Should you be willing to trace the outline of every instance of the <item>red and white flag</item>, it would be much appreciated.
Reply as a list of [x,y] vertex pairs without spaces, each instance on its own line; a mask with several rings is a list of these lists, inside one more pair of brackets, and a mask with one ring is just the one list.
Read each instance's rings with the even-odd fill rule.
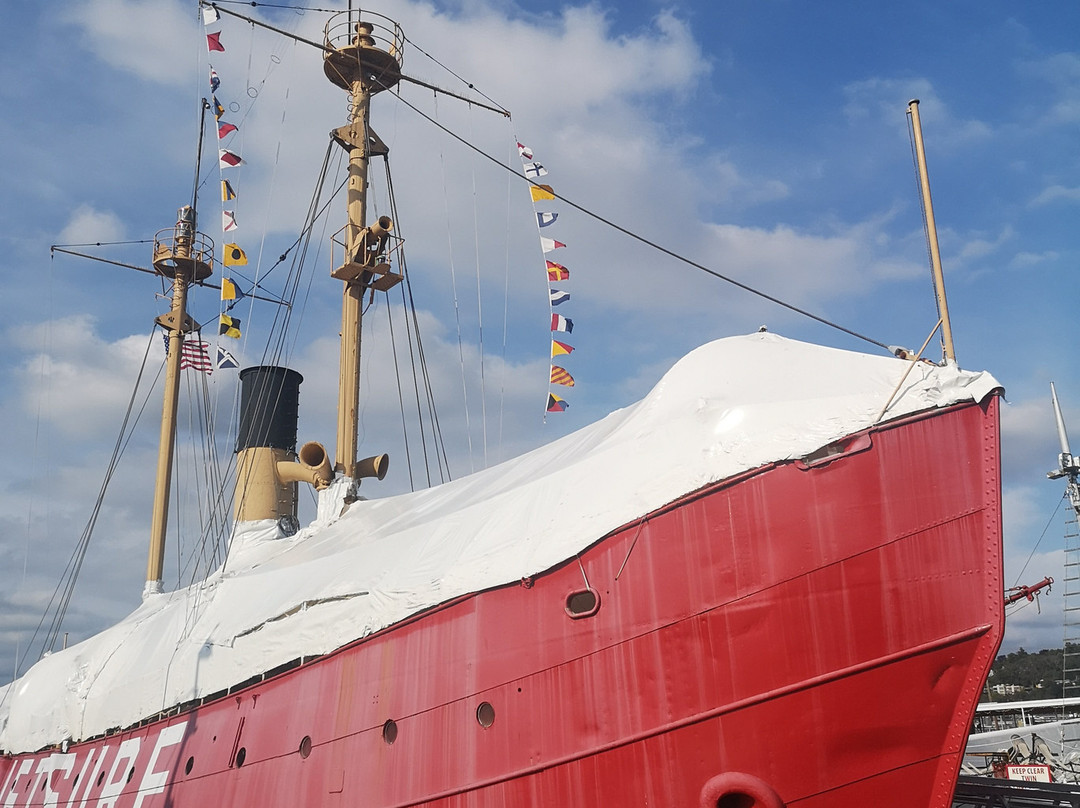
[[185,340],[182,347],[180,365],[181,369],[193,368],[202,372],[211,373],[213,369],[213,364],[208,353],[209,343],[199,340]]
[[244,162],[239,155],[226,149],[219,149],[219,162],[221,168],[225,168],[234,167],[240,165]]

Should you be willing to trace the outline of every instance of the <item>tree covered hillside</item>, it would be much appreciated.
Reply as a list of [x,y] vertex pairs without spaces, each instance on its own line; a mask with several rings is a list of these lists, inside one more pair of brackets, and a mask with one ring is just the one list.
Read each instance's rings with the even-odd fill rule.
[[1063,661],[1062,649],[1048,649],[1030,653],[1021,648],[1016,652],[999,656],[996,660],[981,700],[1005,701],[1052,698],[1062,697]]

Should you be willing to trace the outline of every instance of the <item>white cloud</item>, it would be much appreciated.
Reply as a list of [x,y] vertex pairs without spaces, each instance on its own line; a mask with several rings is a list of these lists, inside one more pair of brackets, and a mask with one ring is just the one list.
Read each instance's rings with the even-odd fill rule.
[[156,0],[92,0],[70,6],[60,20],[81,27],[87,43],[99,58],[112,66],[124,69],[139,77],[160,83],[183,86],[188,84],[192,70],[196,66],[190,44],[197,28],[203,28],[196,21],[196,5]]
[[1009,264],[1010,268],[1021,269],[1028,269],[1042,264],[1054,262],[1060,258],[1060,254],[1055,251],[1045,251],[1040,253],[1026,252],[1019,252],[1014,255]]
[[129,399],[150,339],[150,371],[143,379],[144,388],[151,380],[164,355],[163,343],[158,336],[134,335],[109,342],[97,335],[93,317],[80,315],[34,325],[13,328],[8,339],[24,350],[26,355],[16,376],[25,413],[33,413],[68,436],[97,439],[99,430],[115,429]]
[[1059,201],[1073,202],[1080,201],[1080,187],[1067,187],[1060,185],[1053,185],[1044,189],[1028,203],[1030,207],[1039,207],[1052,204]]
[[1072,52],[1060,52],[1043,58],[1020,63],[1019,69],[1022,74],[1039,78],[1055,89],[1057,95],[1040,117],[1042,123],[1055,126],[1076,124],[1080,117],[1080,55]]
[[124,229],[119,217],[111,211],[100,211],[87,204],[82,204],[73,212],[68,222],[58,236],[60,244],[92,244],[118,241],[124,238]]
[[903,110],[911,99],[919,99],[920,119],[933,122],[935,146],[954,148],[986,140],[992,133],[989,125],[981,120],[958,120],[927,78],[904,79],[877,77],[850,83],[844,87],[845,103],[844,111],[850,122],[875,121],[888,121],[888,128],[895,130],[899,110]]

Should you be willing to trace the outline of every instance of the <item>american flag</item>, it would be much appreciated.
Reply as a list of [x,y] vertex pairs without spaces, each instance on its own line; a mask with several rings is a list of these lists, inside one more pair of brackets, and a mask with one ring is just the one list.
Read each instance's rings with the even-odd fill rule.
[[[212,372],[213,364],[208,353],[209,343],[201,340],[184,340],[182,347],[180,366],[181,369],[193,368],[208,373]],[[165,343],[166,353],[168,353],[170,340],[168,332],[162,334]]]

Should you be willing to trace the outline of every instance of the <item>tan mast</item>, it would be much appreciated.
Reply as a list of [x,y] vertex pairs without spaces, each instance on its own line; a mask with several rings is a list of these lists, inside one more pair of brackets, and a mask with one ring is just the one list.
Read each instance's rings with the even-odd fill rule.
[[927,234],[931,255],[932,271],[939,316],[941,318],[942,336],[946,361],[955,365],[955,355],[941,262],[936,226],[933,210],[920,120],[918,99],[914,99],[909,102],[908,111],[912,118],[915,145],[923,204],[926,216]]
[[357,453],[362,305],[365,293],[371,289],[383,291],[397,284],[403,277],[391,272],[385,258],[386,246],[393,224],[389,217],[382,216],[370,228],[366,224],[368,162],[371,155],[386,154],[386,147],[369,128],[370,98],[376,93],[395,86],[400,79],[400,55],[404,39],[398,26],[385,18],[386,24],[359,20],[355,10],[332,16],[325,29],[324,72],[333,83],[351,93],[352,111],[350,123],[332,132],[336,141],[349,152],[349,176],[347,194],[348,223],[344,230],[344,256],[342,264],[331,274],[343,282],[337,442],[335,456],[335,471],[355,482],[362,476],[383,476],[386,471],[386,455],[357,463]]
[[168,353],[149,553],[144,597],[163,592],[163,565],[176,429],[176,419],[182,350],[185,334],[195,329],[195,325],[186,312],[188,286],[193,282],[204,280],[212,274],[213,244],[196,231],[195,210],[188,205],[180,209],[175,228],[159,231],[155,238],[153,252],[153,265],[157,273],[174,281],[170,312],[155,319],[168,333]]

